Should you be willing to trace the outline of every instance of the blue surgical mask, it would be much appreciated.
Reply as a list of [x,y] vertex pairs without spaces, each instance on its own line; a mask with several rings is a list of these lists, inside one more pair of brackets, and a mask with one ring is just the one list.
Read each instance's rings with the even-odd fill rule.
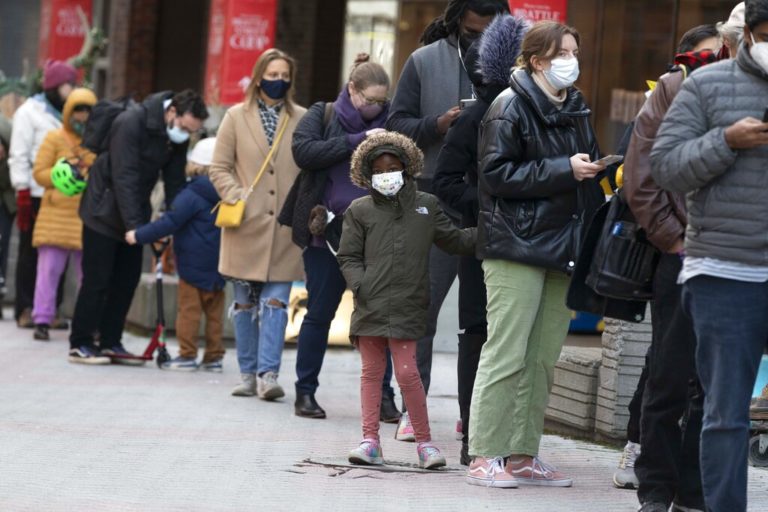
[[291,82],[280,79],[276,80],[270,80],[262,79],[260,83],[260,88],[268,97],[274,100],[279,100],[284,98],[291,85]]
[[167,128],[167,134],[172,143],[178,144],[182,144],[188,141],[190,134],[176,125],[173,121]]
[[570,87],[575,83],[579,76],[580,72],[578,59],[574,58],[565,59],[563,58],[556,58],[551,61],[551,68],[544,71],[545,77],[553,88],[559,91]]

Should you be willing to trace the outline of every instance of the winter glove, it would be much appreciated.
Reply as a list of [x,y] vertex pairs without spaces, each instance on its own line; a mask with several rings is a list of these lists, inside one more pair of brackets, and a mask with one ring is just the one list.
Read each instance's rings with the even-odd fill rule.
[[33,212],[32,201],[29,189],[22,189],[17,191],[16,197],[17,209],[17,214],[16,218],[18,227],[21,232],[27,232],[32,229],[33,217]]
[[313,208],[310,213],[309,223],[308,227],[311,234],[319,237],[324,236],[326,227],[328,222],[328,211],[323,205],[318,205]]

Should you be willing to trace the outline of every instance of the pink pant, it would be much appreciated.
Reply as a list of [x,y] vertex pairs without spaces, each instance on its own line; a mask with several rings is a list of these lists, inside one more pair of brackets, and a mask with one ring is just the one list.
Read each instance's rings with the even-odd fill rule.
[[365,439],[379,439],[379,420],[382,392],[382,382],[386,367],[386,349],[388,344],[392,355],[394,370],[397,381],[404,398],[416,439],[419,443],[431,441],[431,437],[425,392],[420,377],[416,361],[416,342],[411,340],[388,339],[381,337],[361,337],[358,344],[362,360],[361,391],[363,434]]
[[81,251],[69,250],[54,246],[39,246],[38,251],[38,259],[35,292],[34,297],[33,320],[36,324],[51,324],[56,315],[56,301],[59,282],[70,257],[77,273],[78,283],[82,281],[81,256]]

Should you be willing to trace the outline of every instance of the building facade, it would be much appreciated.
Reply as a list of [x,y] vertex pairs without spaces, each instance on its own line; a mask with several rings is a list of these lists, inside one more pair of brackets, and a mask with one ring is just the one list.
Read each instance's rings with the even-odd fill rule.
[[[578,29],[582,35],[581,62],[582,74],[578,83],[594,113],[593,119],[604,152],[611,152],[628,122],[642,103],[646,80],[658,77],[672,60],[677,41],[686,30],[696,25],[726,20],[736,0],[575,0],[550,2],[537,0],[534,5],[555,4],[565,11],[565,21]],[[395,82],[408,55],[419,46],[419,38],[425,26],[446,7],[447,0],[241,0],[247,2],[270,1],[276,5],[275,45],[298,59],[297,99],[303,104],[335,98],[358,52],[366,52],[386,67]],[[93,82],[99,96],[114,97],[126,95],[142,97],[154,90],[187,88],[204,89],[213,3],[220,0],[92,0],[92,24],[101,28],[110,40],[107,49],[97,61],[93,73]],[[29,72],[37,61],[37,47],[41,8],[48,0],[0,3],[0,70],[10,77]]]

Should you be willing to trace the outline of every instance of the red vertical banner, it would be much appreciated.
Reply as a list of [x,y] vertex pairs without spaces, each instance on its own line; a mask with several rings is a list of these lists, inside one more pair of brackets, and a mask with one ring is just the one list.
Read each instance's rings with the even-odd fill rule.
[[544,20],[548,20],[562,23],[566,23],[567,11],[567,0],[510,0],[510,10],[513,15],[524,17],[534,22]]
[[230,105],[242,101],[245,90],[250,82],[253,66],[260,55],[266,50],[274,46],[276,20],[277,0],[211,0],[208,48],[205,83],[205,98],[207,103],[213,105]]
[[86,34],[87,28],[84,24],[82,17],[90,24],[92,16],[92,0],[42,0],[41,7],[38,59],[38,65],[42,67],[47,59],[65,60],[78,54],[81,50]]

